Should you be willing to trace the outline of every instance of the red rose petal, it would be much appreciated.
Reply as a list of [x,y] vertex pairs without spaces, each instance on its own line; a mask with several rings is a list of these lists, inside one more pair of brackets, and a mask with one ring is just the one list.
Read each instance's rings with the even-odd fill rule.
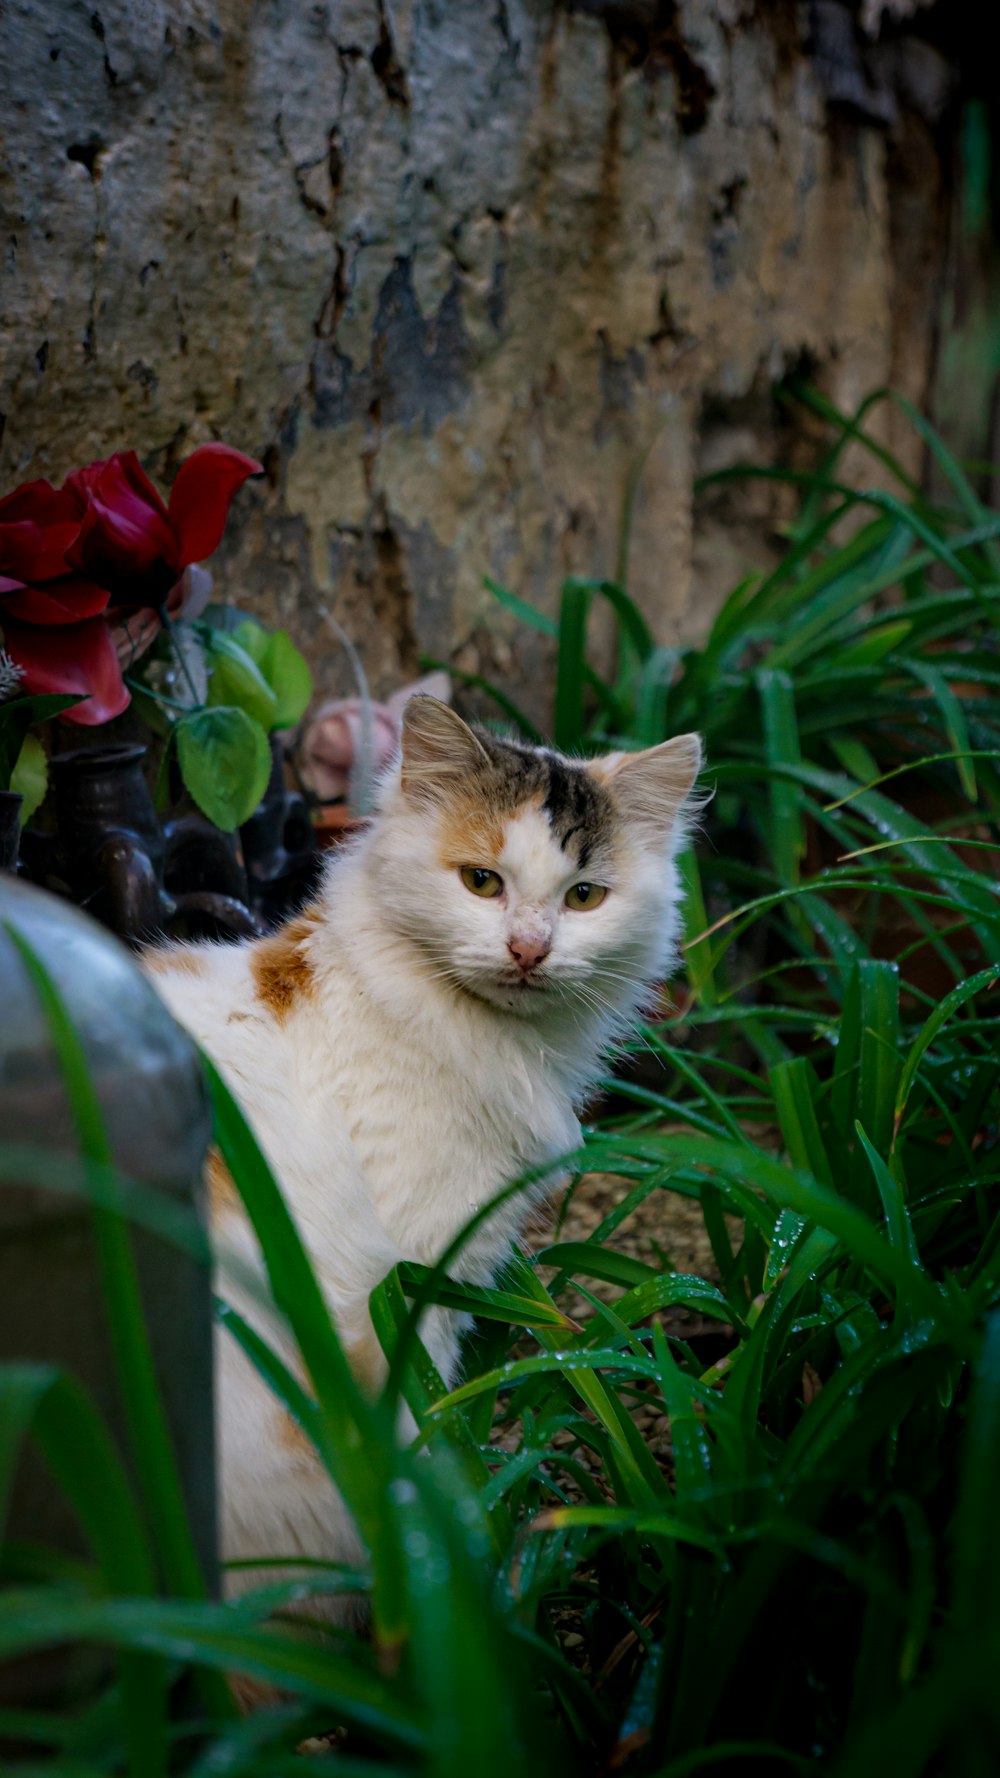
[[44,628],[4,620],[4,646],[15,663],[24,669],[23,691],[31,694],[60,692],[83,695],[87,700],[65,713],[63,719],[91,727],[108,721],[127,707],[131,696],[125,687],[108,623],[100,616],[75,624]]
[[159,492],[145,472],[135,452],[129,450],[115,455],[111,460],[117,464],[123,477],[133,491],[143,503],[151,506],[164,521],[168,522],[168,510]]
[[108,591],[83,577],[70,575],[41,586],[28,586],[5,592],[0,582],[0,622],[5,622],[8,617],[37,626],[75,625],[104,611],[109,601]]
[[12,576],[31,581],[50,579],[67,572],[66,552],[77,536],[85,505],[82,492],[70,488],[56,489],[45,479],[24,484],[0,501],[0,569]]
[[124,452],[78,473],[79,484],[86,486],[88,504],[78,537],[69,554],[70,561],[110,588],[116,600],[157,605],[178,576],[176,544],[162,500],[144,474],[134,452]]
[[187,459],[178,472],[169,497],[169,514],[178,550],[178,565],[181,569],[211,556],[221,540],[230,504],[235,492],[249,476],[264,473],[261,464],[223,444],[210,443],[198,447]]
[[93,491],[123,483],[166,522],[167,509],[157,489],[143,469],[135,451],[117,452],[107,459],[96,461],[74,472],[67,478],[65,486],[73,489],[83,501]]

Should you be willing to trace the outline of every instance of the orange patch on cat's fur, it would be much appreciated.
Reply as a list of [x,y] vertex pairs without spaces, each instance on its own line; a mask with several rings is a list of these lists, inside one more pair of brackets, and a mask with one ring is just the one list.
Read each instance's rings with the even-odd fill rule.
[[445,812],[440,831],[439,857],[446,869],[453,869],[468,865],[489,864],[498,859],[503,849],[504,837],[504,825],[500,816],[471,801],[451,806]]
[[257,942],[251,949],[251,967],[258,998],[279,1022],[284,1022],[298,999],[311,993],[314,986],[313,966],[304,948],[305,943],[322,919],[322,911],[310,906],[270,937]]
[[281,1446],[297,1455],[306,1457],[314,1463],[318,1461],[315,1446],[301,1426],[287,1410],[281,1409],[276,1416],[277,1439]]
[[205,1179],[212,1216],[219,1217],[227,1209],[239,1208],[240,1200],[230,1172],[217,1146],[213,1144],[208,1151],[205,1169]]

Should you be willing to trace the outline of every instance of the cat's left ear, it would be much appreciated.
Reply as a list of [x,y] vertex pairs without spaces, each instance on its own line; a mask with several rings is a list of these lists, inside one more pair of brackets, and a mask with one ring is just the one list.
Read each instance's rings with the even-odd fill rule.
[[593,762],[590,769],[596,772],[612,791],[624,815],[662,840],[674,825],[692,791],[702,764],[702,745],[698,735],[691,733],[675,737],[655,747],[634,753],[618,753]]
[[469,775],[489,762],[486,750],[466,723],[447,705],[427,695],[417,695],[410,698],[404,708],[401,729],[402,764],[401,784],[404,795],[415,801],[440,801],[469,779]]

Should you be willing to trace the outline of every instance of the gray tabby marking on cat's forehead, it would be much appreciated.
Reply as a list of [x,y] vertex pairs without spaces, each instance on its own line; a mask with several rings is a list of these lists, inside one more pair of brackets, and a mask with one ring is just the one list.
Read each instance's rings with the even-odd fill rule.
[[610,794],[583,765],[568,761],[549,751],[500,738],[476,727],[476,737],[488,757],[477,774],[484,798],[500,814],[508,816],[537,800],[559,844],[573,858],[578,868],[585,868],[595,854],[611,844],[615,826],[615,810]]

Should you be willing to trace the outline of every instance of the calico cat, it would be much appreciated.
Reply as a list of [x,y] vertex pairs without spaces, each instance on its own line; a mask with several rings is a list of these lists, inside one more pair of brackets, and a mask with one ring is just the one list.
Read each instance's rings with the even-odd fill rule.
[[[180,944],[146,952],[145,964],[167,1005],[212,1057],[245,1110],[300,1228],[358,1378],[376,1389],[386,1368],[368,1316],[368,1293],[401,1258],[432,1264],[475,1209],[521,1172],[567,1154],[580,1138],[576,1113],[608,1055],[674,957],[680,895],[674,859],[701,759],[699,738],[687,734],[648,750],[581,762],[469,727],[446,705],[418,696],[405,709],[400,756],[381,785],[379,813],[367,832],[331,859],[318,901],[269,938],[232,945]],[[294,1554],[353,1561],[361,1554],[352,1525],[305,1441],[230,1336],[219,1332],[217,1363],[223,1554],[227,1559]],[[516,1233],[527,1204],[517,1196],[480,1227],[451,1269],[460,1277],[487,1283]],[[255,1242],[218,1157],[208,1168],[213,1217],[222,1247],[256,1265]],[[447,1383],[456,1375],[460,1331],[455,1316],[435,1308],[422,1323],[421,1333]],[[260,1307],[226,1280],[226,1294],[260,1326]]]

